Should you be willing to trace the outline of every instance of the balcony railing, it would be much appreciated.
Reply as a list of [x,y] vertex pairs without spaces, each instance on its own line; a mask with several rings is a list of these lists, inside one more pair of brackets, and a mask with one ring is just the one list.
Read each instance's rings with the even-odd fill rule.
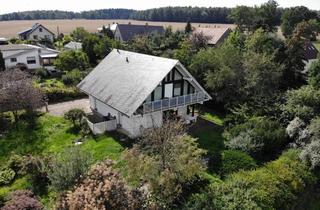
[[175,97],[159,100],[151,102],[147,102],[143,104],[143,111],[144,113],[148,113],[156,111],[162,111],[171,109],[177,107],[194,104],[206,101],[208,98],[205,93],[200,92],[198,93],[197,93],[186,95]]

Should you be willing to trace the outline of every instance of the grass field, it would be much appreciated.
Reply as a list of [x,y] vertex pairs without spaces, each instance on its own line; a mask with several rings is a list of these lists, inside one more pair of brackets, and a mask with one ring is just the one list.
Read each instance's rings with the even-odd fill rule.
[[[186,23],[170,22],[157,22],[147,21],[125,20],[114,19],[104,20],[92,20],[78,19],[76,20],[32,20],[10,21],[0,21],[0,37],[4,37],[9,38],[16,37],[18,32],[22,31],[30,27],[35,23],[40,23],[56,34],[57,34],[58,29],[60,33],[68,34],[73,31],[77,27],[83,27],[87,30],[92,33],[97,32],[97,28],[102,26],[114,23],[126,23],[131,22],[132,24],[136,24],[143,25],[147,23],[150,25],[160,25],[165,27],[172,26],[173,30],[181,30],[185,28]],[[195,27],[214,27],[214,26],[218,27],[229,26],[234,27],[234,25],[224,24],[216,24],[196,23],[191,24]]]

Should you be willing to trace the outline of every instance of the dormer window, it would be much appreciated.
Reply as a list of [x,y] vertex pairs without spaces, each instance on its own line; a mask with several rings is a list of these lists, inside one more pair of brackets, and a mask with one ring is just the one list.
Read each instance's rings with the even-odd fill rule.
[[44,31],[43,30],[40,26],[39,31],[40,32]]

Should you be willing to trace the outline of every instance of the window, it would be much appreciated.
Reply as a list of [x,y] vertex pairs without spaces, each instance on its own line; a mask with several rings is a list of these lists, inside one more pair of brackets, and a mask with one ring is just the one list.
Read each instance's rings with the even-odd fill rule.
[[17,58],[10,58],[10,62],[12,63],[17,62]]
[[37,35],[33,35],[33,39],[37,40],[38,38],[38,36]]
[[154,99],[155,101],[158,100],[162,99],[162,86],[158,86],[154,91]]
[[44,31],[43,30],[40,26],[39,31],[40,32]]
[[175,84],[174,85],[174,94],[173,92],[174,98],[176,96],[180,96],[181,94],[181,85],[182,87],[181,83],[177,83]]
[[175,73],[174,76],[174,80],[181,80],[182,79],[182,75],[180,73],[176,68],[174,72]]
[[27,57],[27,64],[36,64],[36,59],[33,55],[33,57]]

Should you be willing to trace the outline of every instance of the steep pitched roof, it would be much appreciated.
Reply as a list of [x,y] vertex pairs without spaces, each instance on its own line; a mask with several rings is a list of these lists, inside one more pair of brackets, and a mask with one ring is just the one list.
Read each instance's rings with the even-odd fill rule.
[[218,43],[224,38],[228,35],[231,30],[229,27],[222,27],[218,26],[218,27],[201,28],[197,28],[192,32],[195,33],[201,33],[206,36],[209,37],[208,44],[216,45]]
[[41,26],[53,35],[55,34],[41,24],[37,23],[35,23],[32,27],[18,33],[18,35],[27,35],[31,33],[39,27]]
[[164,29],[163,26],[144,25],[123,24],[118,24],[117,26],[121,34],[123,41],[128,41],[134,38],[135,36],[148,34],[153,33],[157,33],[162,34],[164,33]]
[[178,60],[171,59],[147,55],[115,49],[82,81],[78,84],[78,88],[82,91],[93,96],[104,103],[125,114],[131,116],[168,73],[177,65]]

